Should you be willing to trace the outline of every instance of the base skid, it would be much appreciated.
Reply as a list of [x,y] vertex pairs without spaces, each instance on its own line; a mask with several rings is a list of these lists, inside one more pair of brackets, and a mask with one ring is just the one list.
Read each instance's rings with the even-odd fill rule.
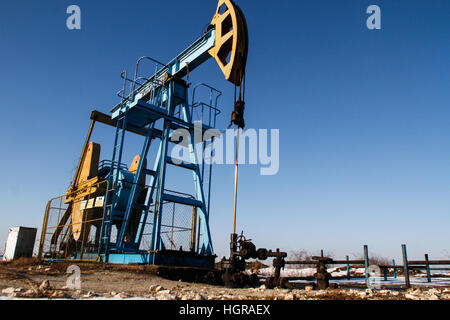
[[165,250],[165,251],[146,253],[110,253],[105,262],[116,264],[124,264],[163,265],[168,266],[191,267],[211,269],[214,269],[215,256],[211,255],[200,255],[188,252]]

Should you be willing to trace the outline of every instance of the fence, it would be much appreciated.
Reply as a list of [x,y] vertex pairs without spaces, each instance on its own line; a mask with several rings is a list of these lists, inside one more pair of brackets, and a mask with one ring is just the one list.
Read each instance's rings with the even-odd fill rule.
[[[392,269],[394,278],[397,278],[397,270],[402,270],[405,278],[405,288],[411,288],[410,273],[413,270],[426,270],[428,284],[432,282],[431,270],[450,271],[450,267],[430,268],[434,265],[450,265],[450,260],[430,260],[428,254],[425,254],[425,260],[408,260],[406,249],[406,245],[402,245],[403,265],[396,265],[393,259],[391,265],[371,265],[369,255],[368,246],[364,245],[364,260],[350,260],[348,255],[345,260],[335,260],[323,256],[323,249],[320,257],[312,257],[312,260],[285,261],[285,265],[308,265],[323,266],[322,271],[318,267],[318,271],[315,275],[317,281],[332,279],[331,275],[327,274],[326,269],[326,265],[342,265],[346,266],[347,276],[346,274],[347,281],[356,278],[351,275],[350,268],[351,265],[364,268],[364,276],[366,285],[369,287],[370,281],[372,274],[371,270],[379,268],[379,270],[384,273],[375,275],[383,278],[384,282],[388,280],[388,273],[389,269]],[[284,277],[283,279],[287,281],[302,280],[310,280],[311,277]]]
[[[202,234],[197,229],[198,222],[196,207],[166,201],[163,204],[163,210],[160,235],[161,235],[161,239],[166,250],[195,251],[197,241],[201,238]],[[148,221],[145,225],[141,243],[139,249],[146,250],[150,247],[153,235],[154,206],[151,206],[147,220]],[[166,190],[165,192],[174,193],[173,191]]]
[[383,271],[384,275],[383,275],[385,282],[387,279],[387,275],[388,269],[394,269],[394,277],[396,277],[396,270],[399,269],[403,270],[405,278],[405,287],[410,289],[411,285],[410,276],[410,271],[415,270],[426,270],[427,280],[428,284],[432,282],[432,278],[431,271],[434,270],[446,271],[450,271],[450,267],[444,268],[435,268],[433,269],[429,266],[436,265],[450,265],[450,260],[430,260],[428,254],[424,254],[425,260],[408,260],[406,246],[405,244],[402,244],[402,249],[403,265],[395,265],[395,259],[392,265],[383,265],[379,266]]
[[64,260],[70,258],[72,260],[94,260],[91,258],[85,258],[84,255],[89,254],[94,254],[97,252],[101,227],[103,220],[103,214],[105,203],[105,196],[107,188],[107,180],[91,185],[86,188],[51,199],[48,203],[46,207],[39,246],[38,255],[38,259]]
[[[97,261],[99,252],[99,243],[105,205],[105,198],[107,187],[107,181],[102,181],[79,191],[60,196],[52,199],[47,204],[39,243],[38,258],[44,260],[62,260]],[[173,250],[196,251],[196,245],[202,236],[195,207],[166,201],[164,202],[160,235],[166,250]],[[148,211],[148,215],[144,224],[139,249],[145,252],[149,249],[153,236],[154,206],[151,206]],[[117,238],[118,230],[116,225],[120,225],[120,218],[115,218],[115,224],[111,227],[110,243],[114,245]],[[141,221],[135,220],[133,225],[138,226]],[[164,191],[168,193],[177,193],[169,190]],[[140,219],[140,215],[136,215],[135,219]]]

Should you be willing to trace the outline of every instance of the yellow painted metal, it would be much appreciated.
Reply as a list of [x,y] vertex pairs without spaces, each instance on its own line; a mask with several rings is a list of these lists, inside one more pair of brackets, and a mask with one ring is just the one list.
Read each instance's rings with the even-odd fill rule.
[[[102,180],[98,177],[98,170],[101,148],[99,144],[92,142],[88,142],[83,149],[82,155],[77,169],[76,180],[67,191],[64,198],[64,203],[68,205],[53,232],[51,242],[55,246],[64,226],[69,226],[73,240],[80,241],[84,244],[88,238],[92,225],[99,229],[103,214],[103,206],[98,206],[96,202],[96,197],[105,195],[107,186],[106,181]],[[137,170],[140,159],[138,154],[133,160],[130,166],[129,171],[135,174]],[[139,219],[140,213],[137,209],[133,214],[133,221]],[[142,175],[139,184],[145,186],[145,175]],[[137,229],[137,223],[132,224],[132,230]],[[143,167],[146,168],[146,162]]]
[[241,85],[245,70],[247,58],[248,46],[248,32],[245,18],[240,8],[231,0],[219,0],[216,12],[211,22],[211,26],[214,26],[216,33],[215,46],[208,51],[211,56],[215,58],[225,77],[229,81],[233,83],[237,86]]
[[[132,214],[130,221],[130,228],[127,232],[125,236],[125,240],[127,241],[135,237],[138,229],[141,216],[142,210],[133,209]],[[136,174],[140,160],[141,159],[140,155],[136,155],[133,160],[129,168],[129,172]],[[146,179],[144,174],[142,174],[139,179],[138,184],[141,188],[144,188]],[[146,192],[140,192],[142,193],[138,196],[137,203],[142,204],[145,202],[145,198]],[[144,160],[143,168],[146,169],[148,161]]]
[[44,216],[44,218],[41,230],[40,240],[38,254],[38,259],[41,260],[44,247],[45,237],[47,230],[48,220],[50,209],[51,202],[50,200],[47,204]]
[[[92,252],[92,245],[98,242],[97,232],[95,235],[91,233],[91,226],[100,228],[103,218],[104,202],[97,197],[101,196],[104,197],[106,193],[100,194],[100,190],[106,192],[108,184],[108,180],[103,180],[91,186],[91,190],[97,190],[95,193],[91,192],[85,192],[90,195],[66,203],[66,198],[74,199],[77,198],[76,191],[72,194],[67,193],[61,196],[53,198],[49,201],[46,208],[39,247],[39,259],[63,260],[67,257],[72,257],[76,249],[81,253],[81,259],[84,251],[88,252]],[[86,209],[81,222],[82,225],[80,229],[79,222],[72,221],[72,214],[74,211],[74,207],[80,209],[87,206],[81,203],[92,203],[94,207]],[[76,242],[73,232],[77,225],[81,232]]]
[[81,157],[80,157],[78,165],[76,171],[75,176],[72,182],[71,189],[75,189],[78,181],[80,172],[83,166],[83,162],[85,158],[86,153],[89,143],[93,130],[96,120],[91,118],[91,122],[87,137],[86,138],[83,148]]
[[89,196],[91,197],[97,193],[104,194],[104,190],[99,190],[95,186],[99,181],[98,176],[97,178],[100,153],[100,145],[90,141],[84,154],[84,158],[80,160],[81,169],[79,170],[78,178],[75,184],[74,183],[76,189],[70,188],[66,194],[65,204],[66,203],[70,204],[66,212],[70,210],[72,221],[72,232],[74,240],[80,240],[81,234],[88,234],[90,230],[84,230],[84,228],[89,228],[89,224],[84,224],[83,221],[93,216],[98,216],[102,214],[101,210],[93,208],[89,208],[83,201]]
[[197,236],[196,232],[197,226],[197,215],[198,217],[197,211],[197,207],[193,206],[192,209],[192,221],[191,238],[190,249],[191,251],[195,251],[196,240]]
[[[140,155],[136,155],[133,160],[128,171],[134,174],[136,174],[140,160]],[[139,184],[142,186],[145,185],[145,175],[142,174],[138,183]],[[146,169],[146,160],[142,168]]]

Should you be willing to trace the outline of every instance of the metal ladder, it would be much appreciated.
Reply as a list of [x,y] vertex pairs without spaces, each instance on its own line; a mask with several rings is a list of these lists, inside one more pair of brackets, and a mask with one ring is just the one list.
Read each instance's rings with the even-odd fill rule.
[[104,214],[100,239],[99,254],[104,256],[105,260],[107,259],[110,242],[111,233],[113,218],[113,209],[116,205],[117,197],[117,185],[119,178],[122,160],[123,148],[125,136],[128,111],[128,98],[125,98],[125,90],[127,78],[127,71],[122,71],[121,76],[124,80],[123,88],[119,92],[121,96],[121,104],[119,114],[117,120],[111,166],[108,182],[108,187],[106,195]]
[[[201,114],[196,116],[201,118],[202,123],[207,125],[210,127],[215,128],[218,115],[221,113],[218,107],[218,99],[222,96],[222,92],[207,84],[203,83],[198,83],[193,88],[191,108],[191,120],[194,121],[194,117],[195,109],[201,109]],[[205,151],[207,144],[205,140],[202,144],[203,154],[204,158],[201,167],[201,174],[202,184],[205,191],[207,210],[209,213],[210,206],[211,186],[212,168],[212,164],[206,165],[206,160],[208,160],[211,164],[212,154],[205,154]],[[202,99],[196,102],[196,91],[202,88],[205,89],[209,94],[209,102],[202,102]],[[213,136],[209,144],[211,148],[215,139]]]
[[[149,127],[147,132],[142,150],[140,154],[140,160],[134,177],[132,186],[125,213],[123,219],[123,223],[117,239],[116,246],[117,250],[126,250],[125,243],[125,236],[129,226],[129,223],[133,210],[141,210],[145,215],[148,211],[152,201],[151,197],[148,204],[137,204],[139,182],[143,174],[153,176],[155,179],[156,171],[145,169],[144,167],[153,137],[153,130],[155,126],[155,121]],[[164,66],[162,63],[148,56],[143,56],[137,60],[134,78],[131,82],[130,87],[130,97],[133,102],[136,92],[136,85],[139,80],[149,80],[139,76],[139,66],[142,60],[147,60],[155,63],[155,74],[151,82],[150,102],[155,104],[160,102],[162,98],[162,90],[158,90],[161,86],[156,77],[159,70],[158,64]],[[139,245],[141,236],[137,234],[138,239],[134,239],[134,245]]]

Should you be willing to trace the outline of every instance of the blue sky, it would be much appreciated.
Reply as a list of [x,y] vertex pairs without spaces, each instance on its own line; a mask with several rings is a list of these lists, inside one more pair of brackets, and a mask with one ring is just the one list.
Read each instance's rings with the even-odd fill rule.
[[[450,4],[449,0],[417,1],[352,0],[348,1],[261,1],[247,0],[238,2],[246,16],[249,28],[250,44],[247,72],[246,125],[252,128],[280,129],[280,172],[274,176],[259,176],[259,166],[242,166],[240,171],[238,225],[258,246],[286,250],[305,249],[316,253],[322,248],[338,257],[361,255],[363,244],[368,244],[370,253],[395,258],[400,258],[402,243],[407,243],[410,258],[422,258],[425,252],[432,258],[445,258],[448,247],[450,219],[450,40]],[[200,36],[203,28],[209,23],[216,7],[216,0],[180,1],[59,1],[2,1],[0,8],[0,61],[2,73],[0,80],[2,120],[0,135],[2,182],[0,186],[0,245],[4,244],[9,226],[22,225],[40,227],[47,199],[64,192],[72,178],[88,127],[90,111],[96,109],[106,113],[117,101],[115,94],[121,85],[120,72],[125,69],[132,70],[137,57],[147,55],[166,62]],[[219,257],[226,254],[232,225],[234,166],[216,166],[214,174],[211,216],[211,228],[215,250]],[[224,80],[212,58],[191,74],[191,82],[207,82],[222,90],[220,128],[227,126],[232,108],[232,85]],[[82,15],[81,30],[67,30],[66,25],[66,8],[72,4],[80,5]],[[381,7],[381,30],[368,30],[366,8],[373,3]],[[114,131],[103,128],[96,132],[97,141],[109,141]],[[108,154],[111,145],[104,145],[102,151]]]

